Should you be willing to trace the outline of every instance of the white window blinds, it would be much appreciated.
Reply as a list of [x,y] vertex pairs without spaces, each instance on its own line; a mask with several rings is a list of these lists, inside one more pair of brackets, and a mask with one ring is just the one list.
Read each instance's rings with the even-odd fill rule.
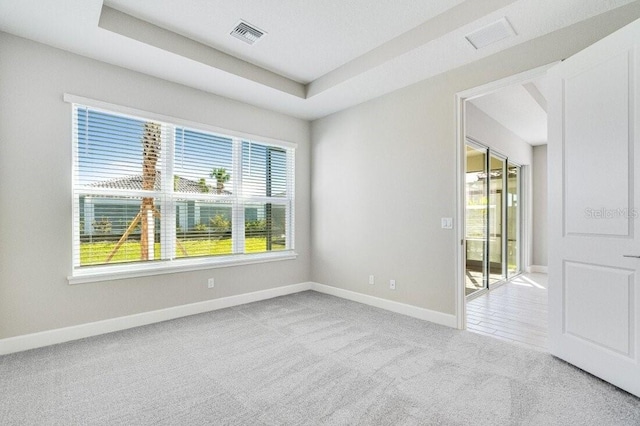
[[74,241],[73,250],[74,268],[99,267],[127,263],[187,262],[192,258],[209,258],[213,260],[233,256],[253,256],[271,252],[293,250],[294,188],[294,148],[215,133],[210,131],[137,116],[126,115],[73,103],[73,148],[74,158],[73,189]]

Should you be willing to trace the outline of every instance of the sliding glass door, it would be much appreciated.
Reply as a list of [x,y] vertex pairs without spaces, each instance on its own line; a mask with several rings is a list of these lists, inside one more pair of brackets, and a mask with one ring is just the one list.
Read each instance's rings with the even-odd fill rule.
[[465,294],[469,295],[488,287],[487,261],[487,231],[488,207],[487,200],[488,190],[486,178],[488,174],[487,158],[487,149],[470,143],[466,147],[466,175],[465,196],[466,200],[465,219],[466,278]]
[[509,278],[521,272],[520,257],[520,239],[521,219],[520,205],[521,167],[512,163],[508,163],[507,168],[507,234],[508,238],[507,243],[507,277]]
[[490,172],[488,176],[489,186],[488,210],[489,218],[488,223],[489,245],[489,285],[494,284],[505,279],[506,273],[504,266],[505,261],[504,250],[504,225],[505,213],[503,196],[505,192],[504,187],[505,182],[504,177],[504,173],[506,165],[506,159],[491,153],[489,157],[489,164]]
[[469,140],[466,147],[465,183],[465,247],[466,259],[465,268],[466,284],[465,295],[478,293],[519,273],[520,265],[520,166],[513,164],[505,157],[493,152],[488,148]]

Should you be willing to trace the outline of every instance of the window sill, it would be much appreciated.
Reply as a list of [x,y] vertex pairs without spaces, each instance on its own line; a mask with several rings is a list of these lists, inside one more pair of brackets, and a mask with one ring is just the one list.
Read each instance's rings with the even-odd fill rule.
[[280,252],[245,255],[235,255],[216,258],[184,259],[169,261],[160,261],[142,264],[122,264],[106,266],[87,267],[73,271],[73,275],[67,277],[70,285],[132,278],[184,272],[225,267],[237,266],[296,259],[298,254],[293,251]]

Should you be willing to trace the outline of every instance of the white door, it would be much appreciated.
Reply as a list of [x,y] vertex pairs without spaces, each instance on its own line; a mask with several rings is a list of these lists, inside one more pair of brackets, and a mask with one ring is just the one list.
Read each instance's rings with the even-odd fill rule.
[[550,353],[640,397],[640,233],[640,91],[640,20],[627,26],[556,66],[550,70],[548,167],[549,173],[549,269]]

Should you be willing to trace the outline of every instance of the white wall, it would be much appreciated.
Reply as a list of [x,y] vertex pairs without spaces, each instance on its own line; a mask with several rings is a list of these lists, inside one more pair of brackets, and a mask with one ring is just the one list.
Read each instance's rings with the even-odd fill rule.
[[[0,227],[0,339],[211,299],[308,281],[310,266],[309,230],[310,226],[310,130],[307,122],[92,60],[9,35],[0,33]],[[295,260],[69,286],[66,278],[71,272],[72,239],[71,198],[71,106],[63,101],[64,92],[76,95],[229,129],[298,143],[296,183],[296,247],[299,257]],[[216,289],[206,289],[206,277],[216,277]]]
[[[311,279],[323,284],[450,314],[455,313],[456,262],[455,257],[458,242],[454,230],[441,229],[440,217],[456,217],[456,149],[455,94],[460,92],[568,57],[618,28],[605,16],[600,16],[510,49],[387,95],[312,122],[312,237],[313,257]],[[397,280],[397,290],[389,290],[388,279]],[[376,276],[375,286],[367,284],[370,273]]]
[[547,224],[548,197],[547,190],[547,145],[533,146],[532,184],[533,186],[533,211],[532,218],[533,236],[532,265],[539,266],[547,266],[547,235],[548,231]]
[[532,148],[529,144],[471,103],[467,101],[465,123],[467,136],[472,138],[478,142],[495,150],[496,152],[509,157],[509,161],[515,162],[520,165],[532,165]]

